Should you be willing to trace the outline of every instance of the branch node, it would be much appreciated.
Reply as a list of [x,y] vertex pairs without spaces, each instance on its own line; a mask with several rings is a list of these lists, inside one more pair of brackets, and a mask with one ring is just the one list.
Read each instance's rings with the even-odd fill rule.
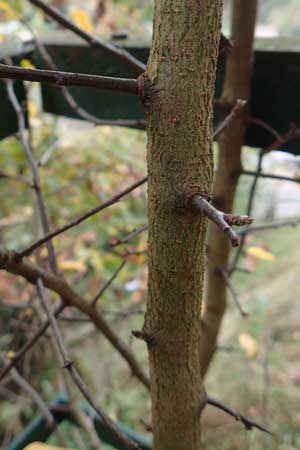
[[136,330],[132,330],[132,334],[135,338],[143,340],[147,345],[152,346],[155,344],[155,340],[154,336],[147,333],[143,331]]
[[253,218],[249,216],[245,215],[239,216],[240,215],[224,214],[224,220],[231,226],[240,226],[249,225],[253,222]]
[[73,366],[74,363],[72,362],[74,361],[68,360],[63,364],[62,368],[68,370],[70,370]]
[[156,89],[154,83],[148,76],[144,71],[137,79],[138,85],[138,95],[140,99],[141,102],[146,109],[150,107],[153,101],[154,94],[155,95],[158,91],[157,87]]

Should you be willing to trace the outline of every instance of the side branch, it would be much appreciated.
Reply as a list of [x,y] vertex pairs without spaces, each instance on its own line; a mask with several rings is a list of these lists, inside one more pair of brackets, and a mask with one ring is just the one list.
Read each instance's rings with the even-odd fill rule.
[[286,181],[297,183],[300,183],[300,178],[298,177],[295,178],[287,176],[282,175],[278,175],[270,173],[257,172],[248,170],[243,170],[241,173],[241,175],[245,175],[257,177],[262,178],[272,179]]
[[39,8],[50,17],[65,28],[71,31],[95,48],[100,48],[108,54],[115,56],[121,59],[135,69],[139,73],[145,71],[146,65],[137,59],[125,50],[103,42],[94,36],[82,29],[77,26],[62,14],[59,10],[42,0],[29,0],[29,2]]
[[42,304],[52,328],[53,335],[57,345],[61,358],[63,364],[63,368],[67,369],[72,379],[84,397],[107,426],[117,438],[121,441],[124,446],[130,450],[138,449],[138,446],[125,435],[116,425],[99,405],[95,402],[93,397],[88,390],[76,368],[70,358],[66,347],[63,341],[62,335],[60,331],[56,320],[48,305],[48,302],[46,296],[46,292],[42,281],[39,277],[37,281],[37,288]]
[[15,66],[0,64],[0,78],[5,79],[10,79],[37,82],[43,82],[57,85],[58,86],[79,86],[111,90],[124,92],[138,95],[138,82],[134,79],[129,79],[117,78],[94,75],[73,73],[49,70],[33,69],[27,69]]
[[42,238],[37,241],[19,253],[19,257],[23,258],[22,257],[30,255],[33,251],[51,239],[76,226],[104,209],[118,202],[119,200],[132,191],[142,185],[147,181],[147,177],[142,179],[131,185],[107,201],[103,203],[65,225],[47,234]]
[[[36,284],[38,279],[41,279],[45,287],[51,290],[59,295],[65,305],[74,307],[90,318],[91,321],[95,326],[106,338],[125,360],[129,366],[133,375],[137,377],[146,387],[149,387],[149,380],[147,376],[141,368],[131,351],[124,342],[120,339],[109,325],[99,310],[90,303],[86,301],[61,277],[51,273],[45,270],[39,266],[21,258],[19,255],[6,249],[0,248],[0,269],[4,270],[8,272],[22,277],[32,284]],[[1,372],[0,379],[4,376]],[[3,370],[7,373],[7,367]],[[48,324],[43,328],[47,329]]]
[[245,106],[247,102],[244,100],[238,99],[235,106],[234,106],[232,110],[224,120],[217,128],[214,132],[213,135],[213,139],[217,139],[224,130],[228,128],[231,124],[239,115]]
[[190,201],[191,206],[203,215],[207,217],[219,227],[223,232],[227,234],[230,241],[233,247],[239,246],[239,240],[238,236],[235,231],[230,227],[234,225],[237,226],[248,225],[252,223],[253,219],[248,216],[239,216],[228,214],[218,210],[199,194],[195,194]]
[[207,404],[208,404],[221,410],[235,418],[236,420],[241,422],[245,427],[247,430],[251,430],[254,428],[256,428],[270,435],[272,435],[272,434],[268,429],[257,423],[246,417],[222,402],[213,398],[209,397],[207,397]]

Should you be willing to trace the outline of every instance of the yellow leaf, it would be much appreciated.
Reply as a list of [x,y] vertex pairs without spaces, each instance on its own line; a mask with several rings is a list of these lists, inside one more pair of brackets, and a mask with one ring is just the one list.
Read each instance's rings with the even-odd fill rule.
[[25,317],[30,318],[34,315],[34,311],[33,309],[29,307],[30,308],[26,308],[25,313]]
[[275,256],[270,252],[260,247],[256,247],[255,246],[247,248],[246,253],[247,255],[255,257],[255,258],[267,261],[273,261],[275,258]]
[[50,445],[40,442],[33,442],[24,448],[24,450],[73,450],[71,449],[65,449],[67,448],[58,447]]
[[78,27],[82,28],[84,30],[90,34],[93,30],[93,25],[89,16],[86,11],[85,11],[81,9],[73,9],[70,14],[72,19]]
[[13,359],[15,357],[16,353],[13,351],[8,351],[7,353],[6,351],[6,355],[9,359]]
[[61,261],[59,264],[60,269],[65,270],[83,272],[85,272],[87,267],[84,261],[72,260],[64,260],[66,261]]
[[16,14],[12,7],[6,2],[4,1],[0,1],[0,21],[8,21],[13,20],[16,18]]
[[20,65],[22,67],[28,69],[33,69],[36,67],[31,63],[32,62],[28,59],[25,58],[21,60]]
[[239,335],[239,343],[245,353],[245,355],[248,359],[252,359],[256,357],[258,353],[258,346],[256,340],[250,335],[246,333],[243,333]]
[[33,101],[29,100],[27,102],[27,108],[28,112],[31,117],[37,117],[39,111],[37,105]]

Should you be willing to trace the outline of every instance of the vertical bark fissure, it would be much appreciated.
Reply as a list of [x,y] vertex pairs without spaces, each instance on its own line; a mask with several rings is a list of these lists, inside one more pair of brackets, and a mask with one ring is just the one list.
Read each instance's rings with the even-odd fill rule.
[[[253,44],[258,0],[233,0],[232,33],[231,37],[235,48],[227,57],[225,80],[221,100],[223,104],[233,105],[238,98],[249,101],[250,95],[253,60]],[[230,248],[225,236],[213,225],[209,228],[208,247],[208,274],[207,289],[202,317],[202,328],[203,334],[200,346],[200,364],[202,375],[205,375],[216,348],[217,339],[226,306],[227,290],[226,282],[220,273],[220,269],[228,267]],[[238,175],[241,171],[241,151],[245,136],[247,109],[225,130],[219,139],[219,161],[214,183],[213,201],[217,208],[228,213],[232,213],[238,180]]]
[[205,402],[205,395],[199,369],[200,319],[204,265],[204,244],[206,221],[194,212],[181,210],[175,206],[183,193],[194,187],[204,193],[210,193],[213,174],[212,135],[212,107],[222,14],[222,0],[156,0],[155,5],[152,46],[146,73],[141,80],[145,88],[144,97],[148,122],[148,145],[147,149],[149,213],[149,288],[144,331],[152,339],[148,346],[149,352],[154,440],[154,450],[199,450],[201,446],[200,414]]

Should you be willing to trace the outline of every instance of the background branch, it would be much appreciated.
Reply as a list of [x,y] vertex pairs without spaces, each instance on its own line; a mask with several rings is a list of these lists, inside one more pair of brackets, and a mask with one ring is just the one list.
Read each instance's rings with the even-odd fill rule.
[[41,278],[37,278],[37,288],[41,301],[51,325],[53,335],[55,339],[62,359],[63,367],[67,369],[72,379],[82,394],[95,411],[101,418],[103,421],[116,437],[130,450],[135,450],[139,447],[125,435],[94,400],[93,396],[89,392],[73,363],[70,359],[57,323],[55,318],[47,304],[46,294],[43,283]]
[[117,57],[122,60],[133,68],[139,74],[146,69],[146,65],[138,60],[125,50],[116,47],[110,44],[102,42],[102,41],[84,30],[80,28],[68,19],[58,10],[52,6],[42,0],[29,0],[30,3],[38,7],[46,14],[54,20],[65,28],[71,31],[95,48],[99,48],[108,54]]

